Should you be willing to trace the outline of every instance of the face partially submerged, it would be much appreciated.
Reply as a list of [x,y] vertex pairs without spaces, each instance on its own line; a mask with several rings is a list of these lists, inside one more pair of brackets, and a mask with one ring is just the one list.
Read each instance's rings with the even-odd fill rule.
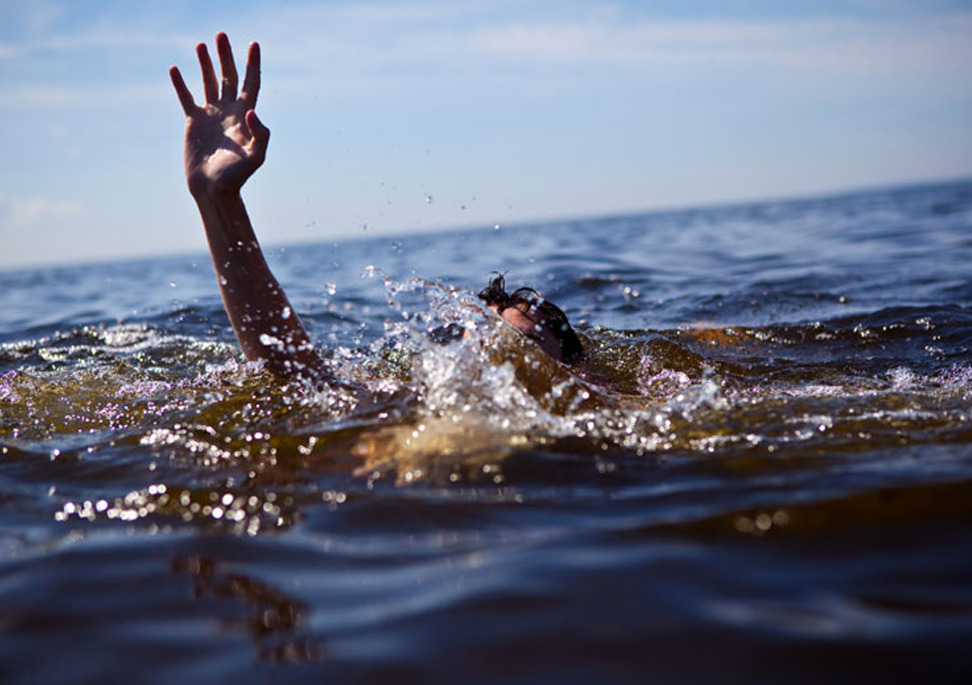
[[535,342],[547,355],[558,361],[565,361],[559,343],[553,333],[543,320],[538,317],[537,312],[524,305],[513,305],[506,308],[501,311],[497,305],[489,305],[490,309],[496,312],[509,324],[518,330],[524,335]]
[[485,301],[488,307],[499,314],[504,320],[534,342],[548,355],[555,360],[569,364],[577,361],[584,355],[580,341],[570,325],[563,311],[554,304],[543,299],[537,292],[527,288],[521,288],[511,293],[506,293],[504,277],[500,275],[495,277],[485,289],[479,293],[479,298]]

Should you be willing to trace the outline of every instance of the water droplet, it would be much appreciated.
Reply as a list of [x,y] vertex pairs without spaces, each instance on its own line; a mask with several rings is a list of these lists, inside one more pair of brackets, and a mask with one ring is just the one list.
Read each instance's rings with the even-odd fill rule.
[[771,528],[772,524],[772,518],[766,513],[764,512],[759,514],[756,518],[755,523],[756,528],[761,531],[767,531]]

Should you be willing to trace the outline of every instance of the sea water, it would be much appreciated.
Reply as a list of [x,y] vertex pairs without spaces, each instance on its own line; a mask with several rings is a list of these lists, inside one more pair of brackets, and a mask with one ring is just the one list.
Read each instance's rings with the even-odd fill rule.
[[[661,682],[958,682],[972,675],[972,221],[972,182],[956,182],[805,199],[272,249],[267,258],[340,383],[326,389],[283,383],[241,357],[226,317],[207,255],[0,272],[0,681],[5,683],[162,682],[628,683]],[[482,308],[474,295],[497,270],[511,285],[532,285],[567,312],[585,344],[586,359],[573,369],[556,364]],[[438,345],[428,332],[457,321],[469,329],[468,340]]]

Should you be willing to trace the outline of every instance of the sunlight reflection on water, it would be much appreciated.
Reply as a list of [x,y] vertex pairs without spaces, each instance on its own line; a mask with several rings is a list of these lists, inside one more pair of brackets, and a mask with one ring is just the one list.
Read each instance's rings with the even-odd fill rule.
[[[0,602],[5,606],[0,653],[5,682],[97,680],[130,668],[159,680],[210,672],[221,680],[254,681],[253,658],[290,682],[385,678],[416,681],[533,682],[538,669],[560,681],[599,676],[621,683],[652,673],[682,682],[710,681],[715,673],[760,674],[754,681],[839,680],[850,663],[862,679],[906,680],[901,659],[918,659],[927,675],[953,679],[967,664],[956,646],[971,635],[972,380],[971,186],[966,183],[827,198],[452,234],[270,251],[269,258],[309,329],[347,385],[318,389],[281,384],[238,352],[206,260],[181,258],[0,273]],[[473,294],[496,268],[545,291],[578,325],[588,356],[575,370],[556,364],[482,308]],[[470,331],[466,342],[435,343],[428,332],[457,321]]]

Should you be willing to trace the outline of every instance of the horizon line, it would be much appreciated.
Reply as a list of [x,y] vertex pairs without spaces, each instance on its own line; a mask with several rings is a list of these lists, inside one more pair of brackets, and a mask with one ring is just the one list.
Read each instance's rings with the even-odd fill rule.
[[[341,244],[370,241],[380,238],[415,238],[427,235],[443,235],[492,230],[499,224],[502,228],[519,229],[562,223],[598,221],[646,216],[677,214],[698,211],[714,211],[773,203],[793,203],[811,200],[829,200],[857,195],[954,185],[972,184],[972,174],[938,178],[855,185],[815,192],[810,191],[723,200],[703,201],[687,204],[679,203],[639,209],[622,209],[569,216],[553,216],[519,219],[492,225],[476,222],[424,227],[420,229],[379,229],[368,235],[341,233],[328,238],[305,239],[260,243],[266,253],[304,246],[319,245],[330,242]],[[163,253],[139,252],[102,259],[98,257],[61,261],[54,260],[15,265],[0,264],[0,273],[9,274],[46,269],[67,269],[141,261],[189,258],[209,255],[204,246],[199,249]]]

